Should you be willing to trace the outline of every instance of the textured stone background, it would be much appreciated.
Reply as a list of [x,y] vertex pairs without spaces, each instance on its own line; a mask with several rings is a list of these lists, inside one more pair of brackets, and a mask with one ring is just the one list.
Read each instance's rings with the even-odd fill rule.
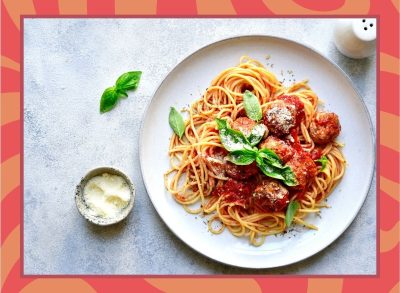
[[[299,263],[280,268],[264,270],[246,270],[223,265],[206,258],[189,248],[169,231],[154,209],[146,193],[139,169],[138,144],[139,127],[145,108],[158,84],[179,61],[202,46],[227,37],[249,34],[267,34],[289,38],[315,48],[335,62],[349,75],[366,102],[375,126],[376,68],[375,56],[362,60],[352,60],[341,55],[334,46],[332,32],[335,19],[114,19],[25,19],[24,42],[24,262],[24,274],[283,274],[374,274],[376,270],[376,191],[375,178],[365,203],[354,222],[344,234],[330,246],[316,255]],[[136,185],[137,196],[134,209],[127,220],[113,227],[103,228],[94,226],[86,222],[77,211],[74,201],[74,190],[82,175],[90,169],[101,165],[113,165],[126,171]],[[139,69],[145,72],[140,87],[109,114],[99,115],[99,98],[105,88],[112,85],[116,78],[125,71]]]

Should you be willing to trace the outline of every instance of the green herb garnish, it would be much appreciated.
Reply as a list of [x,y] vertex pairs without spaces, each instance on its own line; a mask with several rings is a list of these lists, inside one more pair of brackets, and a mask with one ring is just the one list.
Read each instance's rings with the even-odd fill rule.
[[256,155],[257,153],[253,150],[244,149],[242,150],[237,150],[229,153],[229,155],[225,158],[229,161],[237,165],[248,165],[252,163],[256,160]]
[[291,201],[290,201],[286,211],[285,219],[286,227],[289,227],[291,224],[293,220],[294,216],[296,212],[300,207],[300,204],[295,200]]
[[217,118],[215,120],[217,124],[219,131],[221,142],[226,150],[230,151],[230,152],[238,150],[242,150],[246,148],[246,147],[251,149],[251,145],[250,144],[244,135],[239,131],[230,128],[226,120],[225,120]]
[[326,156],[325,155],[323,156],[319,159],[314,161],[321,163],[321,167],[320,172],[322,172],[326,167],[329,162]]
[[268,150],[276,155],[272,150],[266,149],[262,149],[257,152],[256,162],[259,168],[266,176],[280,180],[281,180],[288,186],[294,186],[298,185],[296,178],[292,170],[289,166],[284,166],[279,162],[278,167],[273,157],[266,158],[264,154],[263,156],[261,151]]
[[262,139],[267,129],[265,125],[263,124],[256,124],[252,129],[249,135],[246,137],[251,146],[254,146],[258,144]]
[[244,94],[243,95],[243,100],[244,106],[247,116],[251,119],[255,121],[259,121],[262,117],[262,112],[260,104],[258,98],[251,92],[247,90],[246,90]]
[[284,167],[281,162],[280,158],[277,156],[275,152],[269,149],[264,148],[259,150],[259,156],[266,160],[273,166],[278,168],[283,169]]
[[182,115],[173,107],[171,107],[169,115],[169,122],[170,126],[177,135],[181,138],[185,130],[185,124]]
[[[230,152],[226,158],[229,161],[237,165],[249,165],[255,161],[258,167],[266,176],[281,180],[288,186],[294,186],[298,185],[295,175],[289,166],[284,166],[276,153],[269,149],[258,149],[253,145],[257,144],[262,138],[265,130],[261,133],[259,130],[255,131],[261,135],[258,138],[253,140],[252,144],[249,140],[250,136],[246,137],[239,131],[234,130],[230,128],[226,120],[216,118],[215,120],[218,126],[221,142],[225,149]],[[257,127],[256,125],[253,129]],[[257,143],[253,143],[257,141]]]
[[103,113],[109,111],[114,108],[117,102],[119,96],[114,86],[106,89],[103,93],[100,103],[100,112]]
[[111,110],[115,107],[117,103],[119,98],[124,97],[128,97],[127,90],[135,90],[138,86],[141,77],[142,71],[132,71],[131,72],[127,72],[121,75],[117,80],[114,86],[107,88],[103,93],[100,102],[100,112],[103,113],[107,112]]
[[123,74],[118,78],[116,82],[116,89],[122,92],[128,90],[133,90],[137,88],[141,77],[142,72],[140,71],[130,71],[132,72],[127,72]]

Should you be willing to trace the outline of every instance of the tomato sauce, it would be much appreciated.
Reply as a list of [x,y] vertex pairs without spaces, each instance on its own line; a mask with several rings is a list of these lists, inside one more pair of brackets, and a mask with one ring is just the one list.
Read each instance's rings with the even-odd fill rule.
[[256,185],[256,180],[254,179],[239,181],[233,179],[229,179],[223,186],[215,189],[214,190],[211,195],[220,197],[223,196],[225,202],[232,203],[243,206],[243,207],[247,207],[249,203],[249,199],[251,198]]
[[290,104],[295,106],[296,112],[296,121],[295,126],[296,128],[300,126],[300,124],[305,118],[304,105],[297,96],[288,95],[284,95],[282,96],[281,96],[277,99],[283,100],[286,104]]
[[321,158],[322,154],[322,150],[319,148],[314,148],[310,153],[310,155],[313,160],[317,160]]
[[303,148],[302,148],[299,140],[298,135],[297,129],[292,129],[290,132],[291,137],[292,135],[293,141],[289,140],[289,144],[298,152],[304,152]]
[[304,197],[306,192],[306,188],[304,186],[303,188],[296,190],[294,189],[289,191],[291,192],[289,194],[291,199],[292,198],[295,196],[297,197],[295,198],[299,201],[303,200],[306,197]]

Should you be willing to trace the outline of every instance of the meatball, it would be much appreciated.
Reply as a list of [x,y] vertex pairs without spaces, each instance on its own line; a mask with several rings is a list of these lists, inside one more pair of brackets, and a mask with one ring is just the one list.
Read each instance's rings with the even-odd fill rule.
[[[282,100],[288,105],[293,105],[295,108],[296,113],[298,120],[304,119],[304,104],[297,96],[293,95],[282,95],[277,98],[278,100]],[[298,121],[299,124],[300,121]]]
[[249,136],[251,132],[251,131],[256,124],[254,121],[246,117],[242,117],[238,118],[233,122],[232,129],[238,130],[238,131],[242,132],[245,136]]
[[254,189],[256,185],[256,181],[255,178],[243,181],[238,181],[233,179],[229,179],[221,186],[214,189],[211,194],[213,196],[224,197],[225,202],[233,203],[236,205],[242,205],[245,209],[248,205],[253,193]]
[[259,206],[264,209],[275,212],[281,211],[285,208],[289,202],[289,191],[281,184],[277,181],[272,179],[264,179],[257,185],[253,193],[253,197],[255,204]]
[[297,96],[291,95],[282,95],[274,101],[268,105],[266,113],[264,120],[264,124],[268,127],[270,131],[276,135],[285,135],[289,134],[290,130],[300,124],[301,120],[303,120],[305,116],[304,111],[304,105]]
[[219,148],[213,148],[205,155],[204,156],[204,160],[207,165],[216,177],[225,177],[225,157],[228,153],[225,149]]
[[290,160],[293,156],[295,151],[294,150],[294,149],[283,140],[277,137],[270,135],[259,144],[259,148],[262,149],[264,148],[269,149],[275,152],[280,159],[285,163]]
[[230,162],[226,162],[225,165],[225,171],[227,175],[228,176],[234,179],[238,180],[242,180],[250,178],[252,176],[256,175],[258,172],[258,168],[255,162],[251,164],[247,165],[236,165]]
[[339,117],[335,113],[327,112],[317,112],[314,118],[310,124],[310,135],[314,142],[318,144],[326,144],[334,140],[339,134],[341,130],[341,126],[339,121]]
[[264,123],[268,128],[270,132],[276,135],[280,135],[280,136],[289,134],[290,130],[296,125],[296,110],[295,106],[287,104],[282,100],[275,100],[268,105],[264,119]]
[[295,152],[293,157],[285,165],[290,167],[294,174],[298,183],[298,185],[292,188],[297,189],[304,189],[312,179],[316,176],[317,172],[317,167],[315,163],[309,154],[303,151],[304,152]]

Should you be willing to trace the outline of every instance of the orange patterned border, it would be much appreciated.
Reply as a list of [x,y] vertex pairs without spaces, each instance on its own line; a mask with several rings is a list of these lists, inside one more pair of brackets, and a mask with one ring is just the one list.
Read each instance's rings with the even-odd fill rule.
[[[1,87],[1,129],[2,135],[1,150],[1,286],[2,292],[127,292],[134,288],[141,292],[186,292],[188,287],[193,293],[218,291],[243,292],[287,291],[304,292],[400,292],[399,273],[399,250],[400,228],[399,216],[400,192],[399,160],[400,156],[399,62],[399,0],[393,0],[336,0],[331,3],[324,1],[288,0],[184,0],[101,0],[2,0],[1,21]],[[76,278],[71,277],[47,278],[22,276],[20,247],[21,237],[21,206],[22,196],[20,175],[23,156],[20,138],[21,134],[10,130],[21,129],[21,63],[21,54],[22,46],[20,20],[22,15],[51,16],[105,16],[121,15],[142,16],[230,16],[235,17],[256,15],[263,16],[295,15],[299,17],[329,15],[329,16],[368,15],[380,16],[380,29],[379,74],[378,135],[379,159],[378,170],[380,219],[379,260],[378,277],[344,276],[321,278],[311,277],[299,278],[288,276],[283,279],[274,276],[264,277],[230,278],[134,278],[124,277],[108,278],[80,276]],[[391,214],[381,212],[384,206],[394,206],[397,213]]]

